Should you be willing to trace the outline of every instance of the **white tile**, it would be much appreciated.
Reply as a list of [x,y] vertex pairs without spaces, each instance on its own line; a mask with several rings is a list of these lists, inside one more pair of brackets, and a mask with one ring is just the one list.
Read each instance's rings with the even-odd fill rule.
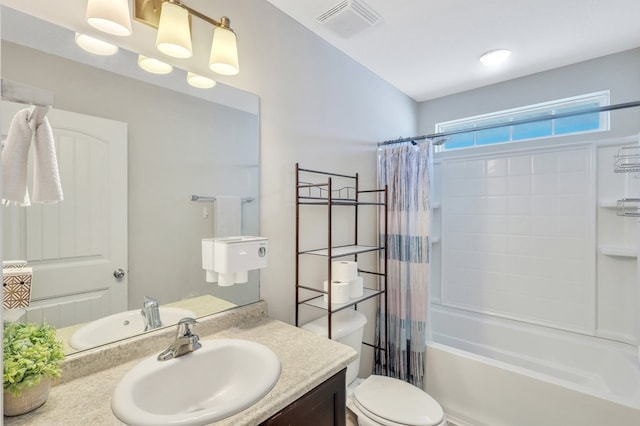
[[557,174],[540,174],[532,176],[532,193],[539,195],[547,195],[556,194],[558,189]]
[[555,196],[547,196],[543,195],[541,196],[532,196],[531,203],[531,212],[534,216],[537,215],[554,215],[558,214],[557,197]]
[[[446,211],[447,214],[468,214],[476,210],[478,206],[476,198],[464,197],[450,197],[443,200],[443,211]],[[446,221],[446,217],[444,220]]]
[[531,200],[530,196],[509,196],[507,199],[507,211],[508,215],[531,215]]
[[587,187],[588,181],[586,172],[578,172],[574,173],[562,173],[558,175],[558,194],[585,194],[587,191]]
[[507,158],[498,158],[486,160],[486,176],[491,177],[499,177],[506,176],[508,171],[508,162]]
[[461,177],[474,178],[480,178],[485,176],[485,160],[471,160],[473,161],[468,161],[464,163],[464,168],[463,168]]
[[532,173],[532,161],[531,156],[527,155],[521,156],[508,157],[508,176],[528,175]]
[[524,235],[510,235],[507,239],[507,244],[508,248],[507,251],[510,255],[527,256],[531,256],[535,254],[535,253],[531,244],[531,237]]
[[478,216],[475,221],[475,225],[473,231],[478,233],[501,234],[507,234],[508,230],[507,227],[508,223],[506,214],[500,214],[498,215],[492,215]]
[[507,221],[507,231],[509,235],[514,236],[528,236],[531,232],[531,217],[527,215],[521,215],[509,214]]
[[589,156],[589,152],[585,149],[578,149],[574,150],[570,150],[557,153],[558,161],[558,170],[561,172],[579,172],[588,170],[590,161]]
[[531,236],[552,236],[557,234],[557,224],[555,216],[533,216],[531,219]]
[[[557,226],[558,237],[583,237],[587,231],[587,221],[586,216],[556,216]],[[561,213],[563,208],[560,208]]]
[[507,212],[507,197],[503,196],[493,196],[489,197],[484,197],[484,214],[493,215],[505,215]]
[[541,154],[536,154],[532,156],[532,172],[535,174],[539,174],[556,173],[558,169],[557,164],[558,164],[557,155],[556,153],[545,153]]
[[506,195],[507,191],[507,177],[492,177],[486,179],[486,195],[492,196],[499,195]]
[[587,199],[585,195],[562,195],[558,197],[558,214],[568,216],[577,216],[581,217],[586,215],[589,207],[587,203]]
[[522,176],[509,176],[507,183],[507,193],[510,195],[527,195],[531,193],[531,175],[524,175]]

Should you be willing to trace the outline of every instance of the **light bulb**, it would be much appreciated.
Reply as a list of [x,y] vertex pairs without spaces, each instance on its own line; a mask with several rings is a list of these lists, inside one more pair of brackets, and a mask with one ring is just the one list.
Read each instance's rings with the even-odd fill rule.
[[84,50],[91,53],[103,56],[107,56],[115,54],[118,50],[118,46],[98,39],[87,35],[75,32],[75,38],[76,44]]
[[125,36],[131,35],[132,31],[129,7],[129,0],[88,0],[86,12],[86,21],[94,28],[112,35]]
[[210,56],[209,65],[210,69],[218,74],[227,75],[235,75],[239,73],[239,68],[237,48],[236,37],[235,33],[231,29],[220,27],[216,27],[214,31]]
[[194,87],[199,88],[206,89],[214,87],[216,85],[216,81],[206,77],[191,72],[187,72],[187,80],[190,85]]
[[504,62],[511,55],[511,51],[506,49],[496,49],[498,50],[493,50],[486,53],[480,57],[480,61],[483,65],[488,66],[495,66],[500,64]]
[[161,61],[154,58],[148,57],[140,54],[138,60],[138,65],[144,70],[151,73],[158,74],[167,74],[173,71],[173,66]]
[[189,14],[188,10],[176,3],[165,1],[162,4],[156,42],[156,47],[163,53],[176,58],[184,59],[192,57],[192,47],[189,20]]

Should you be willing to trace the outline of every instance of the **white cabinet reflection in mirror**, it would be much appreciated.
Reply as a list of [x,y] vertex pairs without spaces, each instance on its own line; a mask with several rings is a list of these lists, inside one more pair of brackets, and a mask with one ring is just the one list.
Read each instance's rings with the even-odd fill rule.
[[[142,333],[145,329],[145,322],[140,310],[139,309],[118,313],[97,320],[89,323],[76,331],[71,337],[69,341],[69,345],[76,350],[81,350],[90,348],[134,336]],[[193,312],[186,309],[171,307],[159,307],[160,317],[164,326],[174,325],[182,318],[196,316]]]

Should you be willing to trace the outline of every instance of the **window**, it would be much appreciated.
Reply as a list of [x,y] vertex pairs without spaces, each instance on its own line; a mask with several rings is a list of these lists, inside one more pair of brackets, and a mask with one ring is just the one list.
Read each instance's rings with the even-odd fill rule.
[[[443,146],[443,150],[448,150],[473,147],[507,142],[511,142],[549,137],[609,130],[609,113],[589,113],[569,117],[509,125],[508,123],[545,116],[552,114],[560,114],[601,107],[609,105],[609,90],[595,93],[543,103],[445,122],[437,123],[435,127],[436,133],[470,129],[468,132],[447,136],[447,143]],[[504,126],[481,130],[470,130],[484,126],[505,124]]]

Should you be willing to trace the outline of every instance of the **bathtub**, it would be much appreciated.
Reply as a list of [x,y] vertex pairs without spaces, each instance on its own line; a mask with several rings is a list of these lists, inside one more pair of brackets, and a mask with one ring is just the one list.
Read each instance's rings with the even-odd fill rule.
[[640,365],[637,348],[625,344],[528,324],[459,311],[432,304],[431,313],[432,341],[427,344],[426,367],[426,390],[440,403],[451,420],[461,426],[605,426],[640,426]]

